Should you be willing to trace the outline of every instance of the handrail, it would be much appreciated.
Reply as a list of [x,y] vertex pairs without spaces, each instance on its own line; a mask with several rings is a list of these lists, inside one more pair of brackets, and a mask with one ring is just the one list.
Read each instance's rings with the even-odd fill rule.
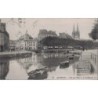
[[96,64],[98,64],[98,54],[92,53],[91,54],[91,60]]

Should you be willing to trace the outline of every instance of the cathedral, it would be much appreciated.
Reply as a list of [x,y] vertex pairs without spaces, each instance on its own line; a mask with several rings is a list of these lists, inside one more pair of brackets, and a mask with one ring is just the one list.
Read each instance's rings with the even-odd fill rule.
[[77,23],[77,29],[75,31],[75,24],[73,27],[72,38],[76,40],[79,40],[80,38],[80,33],[79,28]]

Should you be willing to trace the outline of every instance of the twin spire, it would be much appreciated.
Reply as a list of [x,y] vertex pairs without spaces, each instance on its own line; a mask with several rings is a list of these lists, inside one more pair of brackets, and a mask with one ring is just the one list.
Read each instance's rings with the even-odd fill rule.
[[73,29],[72,36],[74,39],[80,39],[80,33],[78,23],[77,25],[77,29],[75,31],[75,25],[73,25]]
[[[73,31],[75,31],[75,23],[73,26]],[[77,31],[79,31],[79,27],[77,23]]]

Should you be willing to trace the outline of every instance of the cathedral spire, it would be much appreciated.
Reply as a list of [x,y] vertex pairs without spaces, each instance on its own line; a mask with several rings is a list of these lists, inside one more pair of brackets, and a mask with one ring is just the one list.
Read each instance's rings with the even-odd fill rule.
[[79,32],[79,27],[77,23],[77,32]]
[[79,26],[77,23],[77,38],[80,39],[80,35]]
[[75,39],[80,39],[80,33],[78,23],[75,31],[75,25],[73,25],[72,37]]
[[75,32],[75,23],[73,26],[73,32]]
[[73,25],[72,37],[74,38],[75,36],[75,25]]

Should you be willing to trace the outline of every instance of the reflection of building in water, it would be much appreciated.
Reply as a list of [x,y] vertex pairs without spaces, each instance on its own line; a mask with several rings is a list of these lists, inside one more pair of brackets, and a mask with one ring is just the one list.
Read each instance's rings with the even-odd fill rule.
[[25,58],[19,59],[17,60],[20,65],[25,69],[27,69],[25,70],[29,69],[30,65],[31,67],[33,63],[32,58],[33,57],[27,57]]
[[57,67],[62,63],[60,62],[63,62],[67,60],[68,60],[65,56],[65,54],[61,53],[63,54],[59,53],[60,54],[54,53],[46,53],[42,54],[44,53],[40,54],[41,53],[38,54],[34,53],[33,52],[32,57],[28,57],[24,58],[18,60],[18,62],[26,71],[28,73],[37,69],[41,69],[42,68],[47,67],[47,71],[50,72],[55,71]]
[[8,51],[9,49],[9,35],[7,31],[6,30],[6,24],[5,23],[1,23],[1,19],[0,21],[0,52],[4,51]]
[[67,56],[63,53],[44,53],[42,54],[43,58],[62,58]]
[[0,57],[0,79],[5,79],[9,70],[9,60],[4,58],[5,59],[1,59]]
[[57,67],[58,65],[59,67],[60,63],[68,59],[65,57],[65,55],[57,53],[45,53],[41,55],[42,60],[39,62],[44,66],[45,66],[49,68],[49,71],[55,71]]
[[38,56],[34,53],[33,52],[32,57],[28,57],[17,60],[20,65],[25,69],[28,71],[30,71],[38,68],[38,65],[40,65],[38,61]]

